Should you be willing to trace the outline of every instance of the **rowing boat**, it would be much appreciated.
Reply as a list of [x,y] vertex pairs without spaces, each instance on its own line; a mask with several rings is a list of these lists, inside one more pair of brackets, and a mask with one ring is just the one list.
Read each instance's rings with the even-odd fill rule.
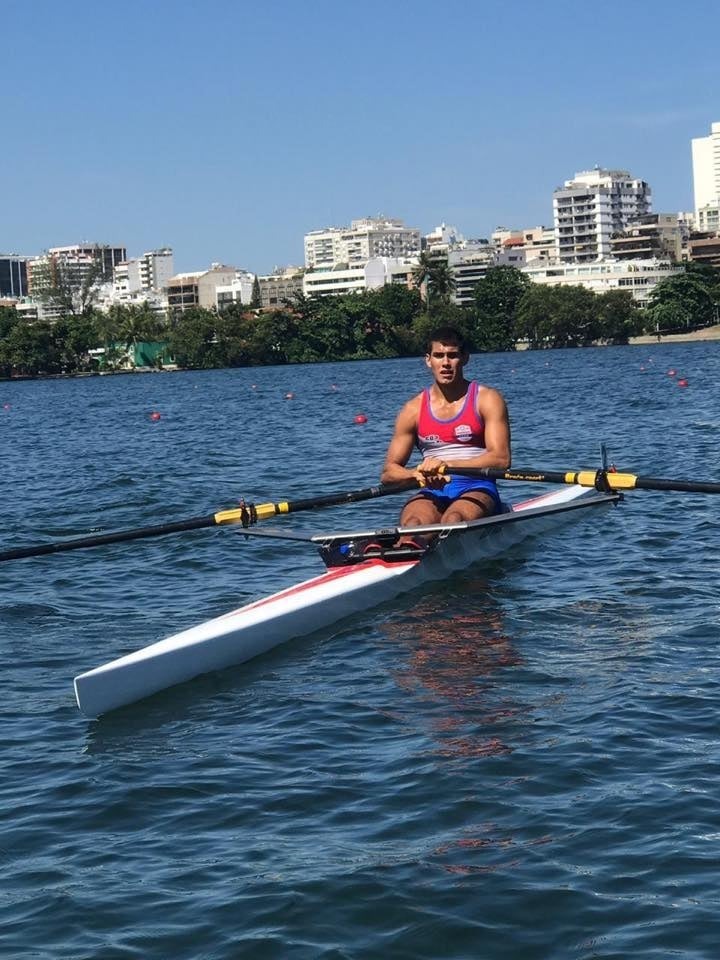
[[[320,534],[308,537],[273,531],[242,530],[244,536],[280,536],[305,540],[319,548],[328,569],[322,574],[80,674],[73,682],[79,708],[87,717],[96,717],[207,673],[243,663],[284,642],[323,629],[355,613],[371,608],[433,580],[439,580],[482,559],[496,556],[527,537],[556,526],[558,522],[587,513],[589,508],[617,503],[621,495],[574,485],[518,503],[496,516],[459,524]],[[429,545],[423,547],[393,546],[400,536],[413,534],[429,538]],[[355,544],[371,545],[355,551]]]

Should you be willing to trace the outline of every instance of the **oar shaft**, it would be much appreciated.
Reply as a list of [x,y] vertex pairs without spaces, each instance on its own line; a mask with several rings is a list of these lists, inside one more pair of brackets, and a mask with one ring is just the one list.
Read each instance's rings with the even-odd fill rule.
[[0,552],[0,562],[75,550],[193,530],[227,524],[240,524],[248,526],[260,520],[283,514],[294,513],[299,511],[358,502],[403,492],[420,486],[414,478],[403,481],[322,496],[317,498],[256,505],[245,504],[241,507],[219,512],[209,516],[192,518],[187,520],[123,531],[102,534],[17,548]]
[[5,561],[68,551],[139,539],[148,538],[179,532],[208,527],[215,525],[215,516],[200,517],[190,520],[92,536],[63,541],[56,541],[0,552],[0,562]]
[[693,481],[644,477],[622,472],[586,471],[553,471],[525,468],[503,470],[494,468],[451,467],[447,472],[451,474],[497,480],[508,480],[565,484],[616,490],[630,490],[637,489],[720,494],[720,482]]

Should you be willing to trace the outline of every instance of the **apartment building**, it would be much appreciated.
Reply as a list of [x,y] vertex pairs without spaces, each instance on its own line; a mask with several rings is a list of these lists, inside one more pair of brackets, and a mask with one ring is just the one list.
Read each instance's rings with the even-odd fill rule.
[[167,286],[168,307],[174,312],[183,312],[193,307],[201,307],[209,309],[215,308],[217,303],[216,291],[218,287],[227,286],[231,284],[237,273],[236,269],[218,264],[213,264],[209,270],[197,272],[190,272],[177,274],[169,279]]
[[125,246],[116,246],[94,243],[92,244],[79,244],[62,247],[49,248],[48,256],[56,262],[67,265],[71,268],[77,264],[83,270],[85,263],[91,261],[99,268],[100,278],[103,282],[111,282],[113,278],[113,271],[116,265],[128,258]]
[[16,254],[0,254],[0,298],[19,299],[28,295],[27,263],[29,258],[20,256]]
[[402,258],[418,254],[421,248],[420,230],[406,227],[401,220],[379,217],[353,220],[349,228],[330,228],[310,232],[304,236],[305,268],[316,270],[330,270],[345,265],[350,266],[364,263],[373,258]]
[[677,262],[681,260],[683,243],[681,226],[676,214],[649,214],[629,224],[625,230],[611,236],[611,256],[616,259],[667,259]]
[[613,234],[623,231],[629,223],[650,213],[651,191],[646,182],[632,177],[628,171],[596,168],[577,173],[572,180],[565,181],[564,186],[555,190],[553,196],[554,223],[557,259],[567,262],[587,262],[608,256],[611,252],[611,239]]
[[417,263],[407,259],[389,258],[372,258],[364,263],[325,270],[317,270],[305,273],[303,277],[303,293],[308,297],[346,294],[379,288],[390,283],[412,287],[412,270]]
[[647,306],[649,302],[649,294],[660,281],[674,274],[684,272],[684,266],[669,261],[654,258],[628,261],[607,259],[590,263],[570,263],[558,261],[547,263],[536,262],[526,265],[522,270],[533,282],[556,286],[580,285],[599,294],[615,289],[625,290],[631,293],[640,306]]
[[231,283],[215,286],[216,309],[222,310],[231,305],[242,305],[247,306],[251,303],[255,278],[254,274],[248,271],[237,269]]
[[691,140],[696,229],[700,231],[718,231],[720,214],[720,122],[713,122],[709,136]]
[[289,266],[284,268],[279,268],[271,274],[258,277],[262,307],[291,305],[295,297],[303,293],[303,282],[304,268]]
[[113,272],[113,285],[119,294],[134,294],[143,291],[160,291],[166,288],[174,273],[173,251],[169,248],[163,248],[158,250],[146,252],[140,257],[128,259],[116,265]]
[[453,300],[458,306],[473,303],[475,287],[478,282],[485,277],[488,270],[497,265],[495,248],[486,241],[480,241],[472,242],[468,241],[463,247],[449,251],[447,255],[448,267],[452,274],[455,284]]

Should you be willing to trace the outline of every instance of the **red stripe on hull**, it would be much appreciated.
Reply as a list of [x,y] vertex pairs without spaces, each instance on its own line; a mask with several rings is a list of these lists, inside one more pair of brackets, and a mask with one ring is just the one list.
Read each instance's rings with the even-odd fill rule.
[[222,616],[218,619],[229,618],[264,605],[288,598],[313,588],[327,584],[351,575],[361,569],[380,566],[386,568],[403,568],[407,569],[417,564],[420,560],[413,560],[405,562],[395,562],[391,563],[378,558],[373,558],[359,564],[340,567],[330,569],[324,574],[305,582],[294,586],[265,598],[260,599]]

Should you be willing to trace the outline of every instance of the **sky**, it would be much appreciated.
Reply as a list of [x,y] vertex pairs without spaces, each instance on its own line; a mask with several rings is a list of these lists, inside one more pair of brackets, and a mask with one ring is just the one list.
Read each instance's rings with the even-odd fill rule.
[[598,0],[594,3],[526,0],[345,0],[234,0],[129,0],[119,4],[59,4],[54,0],[0,0],[0,251],[32,255],[51,247],[86,241],[126,246],[130,257],[165,245],[174,248],[176,271],[201,270],[216,261],[264,274],[284,264],[302,264],[304,233],[367,216],[392,216],[426,233],[444,221],[468,237],[488,237],[495,228],[552,225],[552,191],[577,172],[596,166],[625,169],[650,184],[655,212],[693,210],[691,138],[710,135],[710,123],[720,121],[720,5],[714,0]]

